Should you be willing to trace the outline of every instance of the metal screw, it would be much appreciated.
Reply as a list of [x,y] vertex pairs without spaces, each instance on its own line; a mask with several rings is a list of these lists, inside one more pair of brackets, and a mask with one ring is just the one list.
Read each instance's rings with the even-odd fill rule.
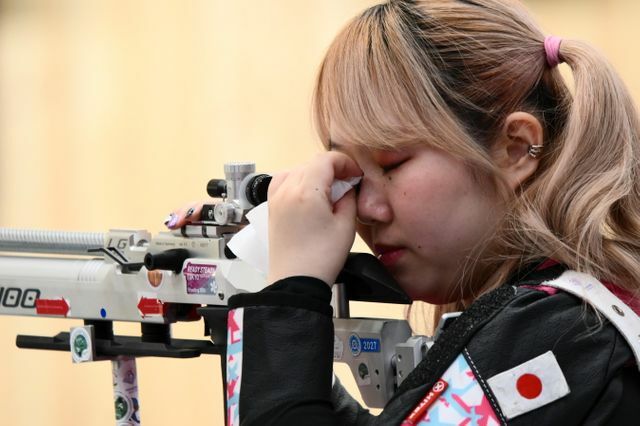
[[625,315],[621,308],[616,305],[612,305],[612,308],[618,315],[623,316]]

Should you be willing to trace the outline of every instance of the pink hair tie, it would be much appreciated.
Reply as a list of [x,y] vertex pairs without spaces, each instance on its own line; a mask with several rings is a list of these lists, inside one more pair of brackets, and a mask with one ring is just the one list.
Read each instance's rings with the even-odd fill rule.
[[546,36],[544,42],[544,46],[546,54],[546,58],[548,65],[552,68],[556,67],[561,62],[559,53],[560,45],[562,41],[562,38],[554,36]]

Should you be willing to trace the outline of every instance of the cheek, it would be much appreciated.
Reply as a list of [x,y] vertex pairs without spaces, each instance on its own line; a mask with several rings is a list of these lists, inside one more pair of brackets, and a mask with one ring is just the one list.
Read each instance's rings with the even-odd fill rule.
[[[440,166],[441,173],[412,173],[403,178],[402,182],[398,181],[398,191],[396,191],[396,214],[398,219],[403,222],[403,226],[412,238],[417,249],[436,250],[444,250],[460,245],[471,244],[467,239],[472,238],[477,223],[484,222],[478,216],[483,214],[482,204],[479,195],[479,190],[471,177],[454,167],[443,170]],[[435,167],[430,170],[437,171]]]
[[446,218],[451,210],[456,204],[458,190],[447,180],[439,176],[434,176],[427,174],[418,174],[414,173],[404,177],[402,182],[399,181],[394,196],[397,213],[407,225],[412,227],[419,234],[427,232],[432,228],[423,228],[428,224],[434,224],[446,222]]

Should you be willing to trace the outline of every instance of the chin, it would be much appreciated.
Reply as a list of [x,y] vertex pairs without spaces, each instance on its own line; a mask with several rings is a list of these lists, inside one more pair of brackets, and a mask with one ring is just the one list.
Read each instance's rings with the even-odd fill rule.
[[407,285],[398,280],[399,285],[409,297],[412,301],[420,301],[435,305],[442,305],[456,302],[460,299],[453,296],[455,295],[446,294],[446,292],[438,291],[440,288],[430,291],[423,286],[422,287],[414,285]]
[[412,301],[420,301],[435,305],[443,305],[458,302],[461,298],[460,290],[456,283],[456,277],[453,277],[443,269],[431,264],[424,259],[421,264],[417,266],[412,263],[396,269],[390,272],[398,284],[409,297]]

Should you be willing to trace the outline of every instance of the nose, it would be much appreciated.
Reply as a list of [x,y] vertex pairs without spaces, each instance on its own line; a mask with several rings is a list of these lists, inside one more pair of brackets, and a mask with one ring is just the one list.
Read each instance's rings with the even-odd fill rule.
[[390,222],[393,216],[391,207],[389,203],[389,198],[387,193],[387,189],[381,179],[369,177],[365,174],[358,188],[357,201],[357,215],[358,221],[364,224],[369,225],[376,223],[385,223]]

